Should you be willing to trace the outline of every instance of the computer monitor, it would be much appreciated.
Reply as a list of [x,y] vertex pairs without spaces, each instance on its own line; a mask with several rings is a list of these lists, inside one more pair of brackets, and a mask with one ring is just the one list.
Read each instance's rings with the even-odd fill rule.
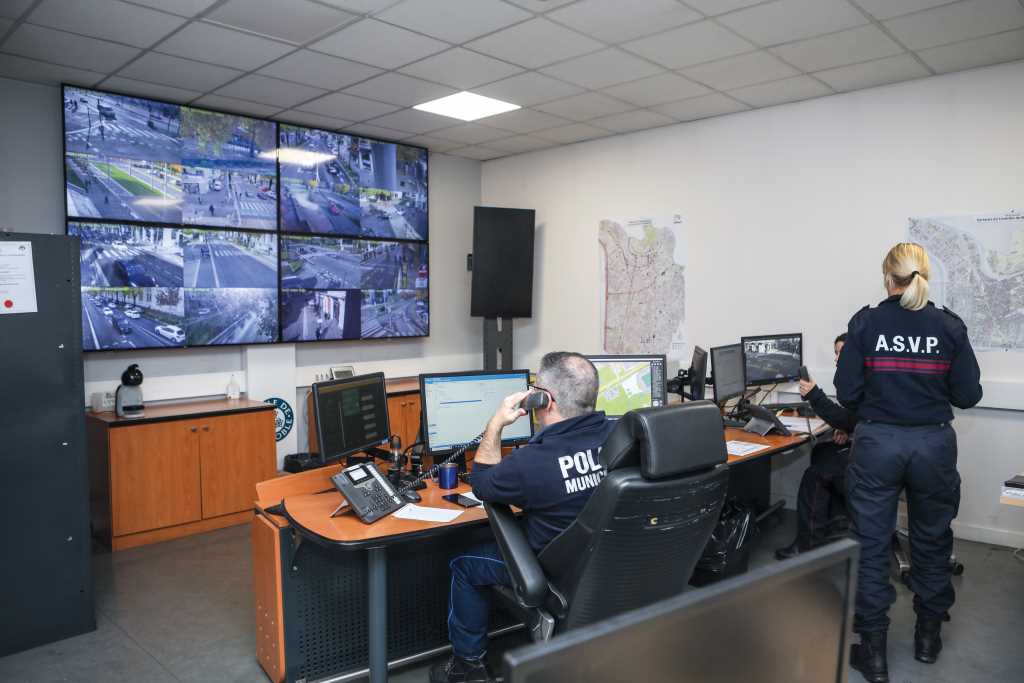
[[746,387],[745,372],[742,343],[711,348],[712,373],[714,392],[714,400],[721,405],[733,398],[744,395]]
[[384,374],[374,373],[337,380],[314,383],[312,387],[320,462],[324,463],[362,451],[389,442],[390,430]]
[[738,681],[784,681],[788,683],[846,683],[858,547],[854,541],[843,540],[784,561],[601,622],[571,630],[545,643],[531,644],[504,654],[504,682],[509,683],[555,683],[559,682],[618,683],[625,681],[670,681],[674,683],[734,683]]
[[665,355],[591,355],[587,356],[598,371],[599,386],[596,409],[604,411],[609,418],[617,418],[632,410],[641,408],[663,406],[667,404],[666,359]]
[[690,384],[690,396],[692,400],[704,400],[705,388],[707,373],[707,352],[699,346],[695,346],[693,352],[689,370]]
[[799,380],[799,369],[802,364],[802,333],[797,333],[771,335],[745,336],[741,338],[744,354],[744,359],[747,384],[753,386],[795,381]]
[[[420,374],[420,384],[424,430],[424,445],[427,453],[435,456],[447,453],[457,446],[469,442],[482,432],[504,398],[514,393],[527,391],[530,371],[521,369],[466,372]],[[502,431],[502,445],[512,445],[528,441],[534,432],[530,416],[524,416]]]

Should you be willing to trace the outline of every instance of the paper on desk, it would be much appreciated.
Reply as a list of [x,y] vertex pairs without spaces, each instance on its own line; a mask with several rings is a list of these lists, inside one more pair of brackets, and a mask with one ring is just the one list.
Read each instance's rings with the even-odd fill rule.
[[479,499],[471,492],[464,492],[460,494],[460,495],[480,503],[484,502]]
[[770,447],[768,445],[757,443],[734,440],[730,440],[726,442],[727,448],[727,454],[735,456],[743,456],[751,454]]
[[1013,487],[1008,487],[1004,486],[1002,490],[1002,496],[1010,498],[1018,498],[1024,500],[1024,489],[1017,488]]
[[793,416],[778,416],[778,419],[792,432],[803,433],[807,433],[808,429],[808,422],[809,420],[811,430],[815,432],[822,428],[825,424],[823,420],[819,418],[808,418]]
[[421,521],[446,523],[452,521],[462,514],[462,510],[429,507],[412,504],[408,504],[396,512],[392,516],[402,519]]

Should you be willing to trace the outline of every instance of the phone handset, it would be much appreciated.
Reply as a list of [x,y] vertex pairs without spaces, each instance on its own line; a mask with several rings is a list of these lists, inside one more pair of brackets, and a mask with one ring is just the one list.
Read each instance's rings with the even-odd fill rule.
[[520,402],[518,407],[528,412],[537,409],[547,408],[551,400],[549,395],[546,391],[540,390],[531,390],[524,399]]
[[810,376],[808,370],[806,366],[800,366],[799,371],[799,378],[804,381],[811,381]]

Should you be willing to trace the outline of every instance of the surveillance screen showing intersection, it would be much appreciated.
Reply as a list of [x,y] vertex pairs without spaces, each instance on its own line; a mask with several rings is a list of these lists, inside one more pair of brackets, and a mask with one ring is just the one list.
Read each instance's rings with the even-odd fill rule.
[[129,96],[65,86],[63,90],[67,230],[81,239],[83,349],[88,351],[423,336],[429,334],[427,153],[426,149]]

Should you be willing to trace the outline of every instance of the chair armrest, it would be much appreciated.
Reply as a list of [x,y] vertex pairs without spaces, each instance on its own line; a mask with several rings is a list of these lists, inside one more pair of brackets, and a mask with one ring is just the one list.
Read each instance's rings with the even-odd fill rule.
[[548,593],[548,581],[535,554],[509,506],[495,503],[483,503],[496,540],[509,573],[517,596],[525,608],[535,608],[542,605]]

